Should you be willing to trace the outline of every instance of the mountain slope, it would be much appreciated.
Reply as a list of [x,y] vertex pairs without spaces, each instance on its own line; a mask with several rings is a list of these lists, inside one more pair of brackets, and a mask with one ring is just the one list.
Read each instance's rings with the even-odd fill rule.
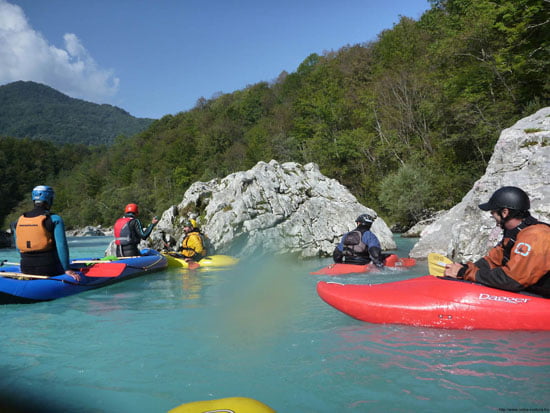
[[88,145],[96,145],[101,144],[110,145],[118,135],[130,136],[140,132],[147,128],[155,120],[143,118],[136,118],[120,108],[105,104],[100,105],[69,97],[48,86],[30,81],[18,81],[0,87],[0,136],[5,136],[46,140],[56,143],[80,143]]

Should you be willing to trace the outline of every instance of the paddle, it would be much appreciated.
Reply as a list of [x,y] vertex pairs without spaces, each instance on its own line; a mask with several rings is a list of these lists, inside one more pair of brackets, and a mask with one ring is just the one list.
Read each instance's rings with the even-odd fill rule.
[[43,279],[47,279],[51,278],[49,276],[35,275],[26,274],[15,272],[10,272],[0,271],[0,276],[5,277],[15,277],[22,278]]
[[188,268],[192,270],[197,269],[201,266],[200,265],[198,262],[190,260],[191,261],[187,261],[188,267]]
[[[81,268],[77,270],[87,277],[100,278],[110,278],[120,276],[126,268],[126,264],[122,263],[96,263],[89,267]],[[15,276],[24,278],[43,279],[50,279],[50,276],[34,275],[26,274],[15,272],[6,272],[0,271],[0,276],[7,276],[11,277]]]
[[34,279],[48,279],[52,281],[55,281],[78,286],[83,284],[80,284],[80,283],[62,279],[53,278],[47,277],[49,276],[31,275],[13,272],[0,272],[0,277],[8,277],[13,278],[15,277],[21,279],[21,278]]
[[113,261],[117,261],[121,259],[136,258],[134,257],[124,257],[108,256],[106,257],[94,259],[87,259],[89,260],[83,259],[76,259],[71,261],[71,263],[76,264],[83,264],[112,262]]
[[429,253],[428,256],[428,261],[429,271],[431,275],[439,277],[443,277],[446,265],[454,262],[442,254],[434,253]]
[[119,263],[111,262],[103,263],[100,262],[92,264],[90,267],[81,268],[78,270],[88,277],[116,277],[121,275],[125,270],[127,265],[124,263]]

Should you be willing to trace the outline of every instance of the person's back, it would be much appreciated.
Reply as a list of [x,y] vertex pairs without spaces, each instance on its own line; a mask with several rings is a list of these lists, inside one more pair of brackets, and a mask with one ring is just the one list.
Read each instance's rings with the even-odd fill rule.
[[123,257],[137,256],[141,255],[139,248],[140,241],[148,238],[154,227],[158,222],[158,218],[154,217],[151,224],[144,230],[140,220],[136,216],[140,213],[137,204],[133,204],[126,204],[124,216],[120,218],[115,222],[114,231],[116,250],[116,256]]
[[32,199],[34,203],[34,209],[23,214],[15,224],[15,244],[21,255],[21,271],[26,274],[55,276],[70,270],[70,264],[68,248],[63,221],[60,216],[50,212],[50,208],[53,202],[54,194],[52,187],[40,185],[34,188],[32,192]]
[[384,258],[379,240],[376,236],[370,229],[376,217],[369,214],[362,214],[356,220],[357,227],[353,230],[345,234],[333,252],[333,259],[336,263],[367,264],[373,261],[377,267],[384,267],[383,262]]

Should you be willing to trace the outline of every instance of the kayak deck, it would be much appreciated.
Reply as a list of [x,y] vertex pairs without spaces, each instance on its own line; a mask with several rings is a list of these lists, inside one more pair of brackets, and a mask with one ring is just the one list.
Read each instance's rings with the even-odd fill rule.
[[[231,256],[225,255],[210,255],[212,256],[207,256],[196,262],[198,264],[197,268],[206,268],[227,267],[236,265],[239,261],[237,258]],[[189,263],[185,259],[183,255],[173,252],[162,252],[162,255],[167,258],[169,267],[189,268]]]
[[106,261],[101,259],[79,260],[73,260],[73,267],[80,276],[80,282],[64,273],[57,276],[47,277],[22,274],[18,265],[0,266],[0,304],[32,303],[43,301],[49,301],[116,283],[166,268],[167,259],[154,250],[143,250],[144,255],[137,257],[124,257]]
[[[362,265],[358,264],[340,263],[333,263],[333,264],[311,273],[313,275],[328,275],[332,276],[356,273],[365,273],[373,270],[377,270],[377,267],[371,263]],[[395,254],[391,254],[384,260],[385,267],[393,268],[410,267],[416,265],[416,260],[412,258],[405,258],[399,257]]]
[[530,330],[550,330],[550,299],[500,290],[469,282],[438,278],[429,275],[406,280],[375,285],[358,285],[321,282],[317,283],[317,292],[324,301],[338,310],[356,319],[372,323],[402,324],[416,326],[456,329]]

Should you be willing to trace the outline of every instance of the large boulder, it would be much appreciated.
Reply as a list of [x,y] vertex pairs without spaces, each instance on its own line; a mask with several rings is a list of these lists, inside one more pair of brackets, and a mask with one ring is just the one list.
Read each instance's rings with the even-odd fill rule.
[[511,127],[502,131],[484,175],[474,185],[461,202],[448,211],[422,231],[420,239],[409,254],[416,258],[425,258],[430,251],[444,254],[457,261],[476,260],[481,257],[501,239],[501,231],[489,214],[477,208],[479,204],[488,200],[494,191],[503,186],[517,186],[526,191],[531,199],[531,214],[542,221],[550,222],[550,107],[547,107],[526,118],[519,121]]
[[13,238],[11,233],[10,232],[0,231],[0,248],[8,248],[12,247],[13,242]]
[[[202,231],[214,246],[216,252],[240,256],[265,253],[274,254],[294,254],[303,257],[325,256],[331,254],[342,235],[354,228],[355,218],[362,213],[374,211],[359,203],[351,193],[334,179],[330,179],[321,174],[317,165],[312,163],[303,166],[292,162],[281,164],[273,160],[268,163],[260,162],[250,170],[233,173],[227,177],[206,182],[196,182],[185,192],[182,202],[164,212],[157,227],[151,236],[149,245],[155,248],[162,248],[163,239],[171,238],[175,244],[180,244],[183,237],[183,222],[190,218],[196,219]],[[390,229],[381,218],[377,218],[371,230],[380,238],[383,249],[396,249]]]
[[112,230],[108,229],[104,229],[101,225],[97,226],[86,226],[83,228],[79,228],[65,231],[67,236],[81,237],[92,236],[108,236],[112,235]]

